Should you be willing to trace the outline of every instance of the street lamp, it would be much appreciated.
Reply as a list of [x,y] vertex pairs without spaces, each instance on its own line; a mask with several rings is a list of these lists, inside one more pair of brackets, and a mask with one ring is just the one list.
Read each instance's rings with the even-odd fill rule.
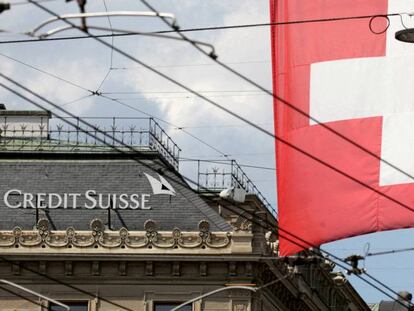
[[[160,13],[136,11],[112,11],[110,12],[99,12],[85,13],[67,14],[51,18],[41,23],[32,30],[24,34],[41,39],[44,39],[55,34],[72,29],[77,28],[75,25],[71,24],[67,26],[62,26],[50,30],[42,34],[36,34],[46,26],[59,21],[66,21],[73,19],[85,19],[119,17],[150,17],[167,19],[171,20],[171,26],[177,29],[179,28],[176,21],[175,15],[168,13]],[[128,30],[117,29],[98,26],[93,26],[89,25],[78,29],[82,30],[91,29],[101,31],[111,31],[113,35],[115,33],[121,34],[147,36],[159,38],[182,41],[186,42],[187,39],[175,36],[165,34],[150,32],[140,32]],[[209,54],[212,58],[216,59],[218,57],[216,56],[214,46],[208,43],[196,40],[191,41],[198,46],[203,46],[210,49]]]
[[233,285],[235,286],[228,286],[214,290],[189,300],[170,310],[171,311],[177,311],[186,305],[187,305],[194,302],[204,298],[223,291],[237,289],[248,290],[254,292],[260,290],[269,286],[277,283],[289,277],[290,275],[291,274],[287,274],[287,275],[267,283],[259,287],[247,286]]
[[412,13],[402,13],[404,14],[399,14],[399,18],[400,16],[401,23],[404,29],[401,30],[396,32],[395,35],[395,39],[402,42],[409,43],[414,43],[414,28],[407,28],[404,22],[403,16],[406,15],[411,18],[412,18],[414,14]]
[[395,35],[395,39],[402,42],[409,43],[414,43],[414,28],[408,28],[396,32]]
[[212,295],[223,291],[236,289],[240,289],[249,290],[255,292],[260,288],[255,287],[241,286],[228,286],[226,287],[220,288],[207,293],[189,300],[170,310],[171,311],[176,311],[189,304],[196,301]]
[[[161,13],[157,14],[152,12],[134,11],[113,11],[109,12],[102,12],[84,13],[68,14],[62,15],[58,17],[53,17],[41,23],[28,33],[27,34],[32,36],[36,36],[35,34],[41,29],[50,24],[54,23],[58,21],[76,19],[89,18],[87,19],[95,18],[99,18],[106,17],[104,18],[113,17],[152,17],[156,18],[160,17],[170,19],[172,24],[176,26],[176,19],[174,15],[170,13]],[[71,26],[70,29],[75,27]]]
[[1,13],[6,10],[9,10],[10,8],[10,3],[2,2],[0,2],[0,13]]

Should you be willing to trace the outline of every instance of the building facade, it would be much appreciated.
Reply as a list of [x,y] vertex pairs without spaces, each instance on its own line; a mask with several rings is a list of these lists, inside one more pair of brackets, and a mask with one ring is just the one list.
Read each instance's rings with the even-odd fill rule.
[[[180,150],[153,119],[138,120],[147,123],[147,127],[119,124],[113,119],[105,119],[102,126],[90,126],[71,119],[71,127],[50,118],[50,113],[0,110],[0,279],[13,282],[70,306],[73,311],[118,310],[157,311],[170,310],[183,302],[225,286],[229,289],[196,301],[180,309],[190,311],[331,310],[343,311],[370,310],[343,275],[333,272],[333,265],[321,259],[303,266],[293,267],[278,257],[276,226],[278,220],[259,191],[247,182],[238,168],[222,175],[231,181],[212,187],[194,187],[178,173],[178,155]],[[36,297],[4,284],[0,293],[0,310],[65,310],[45,299]],[[231,195],[224,198],[219,195],[222,188],[243,189],[243,200],[233,203]],[[242,286],[261,289],[255,291],[242,289],[233,286]],[[203,173],[205,178],[212,177]]]

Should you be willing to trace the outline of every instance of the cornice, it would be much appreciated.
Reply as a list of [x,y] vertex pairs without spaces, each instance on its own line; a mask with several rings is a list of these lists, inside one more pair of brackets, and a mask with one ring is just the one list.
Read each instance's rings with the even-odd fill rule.
[[182,231],[178,228],[168,231],[158,231],[156,222],[152,220],[146,220],[144,227],[145,231],[132,231],[122,228],[118,231],[106,230],[103,222],[99,219],[92,220],[90,224],[90,230],[77,231],[72,227],[59,231],[50,230],[49,221],[45,219],[40,219],[35,230],[23,230],[17,227],[10,231],[0,231],[0,249],[3,254],[13,254],[36,253],[49,254],[54,253],[73,254],[164,254],[248,254],[251,250],[251,244],[252,234],[245,232],[211,232],[209,223],[205,219],[199,222],[198,231]]

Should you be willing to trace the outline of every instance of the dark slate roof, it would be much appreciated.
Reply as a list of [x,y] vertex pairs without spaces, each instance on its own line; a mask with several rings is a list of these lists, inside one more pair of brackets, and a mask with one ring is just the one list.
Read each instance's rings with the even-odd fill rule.
[[49,111],[45,110],[35,110],[31,111],[17,110],[1,110],[0,108],[0,117],[3,116],[30,116],[47,117],[51,117],[52,115],[53,114]]
[[[11,189],[18,189],[23,192],[34,193],[84,193],[88,190],[94,190],[105,195],[112,193],[117,194],[125,193],[129,194],[152,193],[152,189],[144,172],[158,179],[157,169],[167,179],[176,191],[176,197],[163,194],[152,195],[149,200],[150,210],[109,210],[96,209],[90,210],[83,207],[85,199],[81,199],[76,209],[71,208],[43,209],[39,210],[39,218],[48,218],[53,228],[57,230],[64,230],[71,226],[78,230],[89,230],[89,224],[92,219],[99,218],[107,225],[111,221],[111,229],[118,230],[123,226],[130,230],[142,230],[146,220],[151,219],[157,222],[159,230],[171,230],[176,227],[182,230],[198,231],[198,224],[201,220],[208,219],[212,231],[231,231],[231,227],[213,210],[202,200],[198,194],[188,187],[178,174],[168,168],[158,159],[145,160],[141,163],[126,159],[114,159],[110,160],[96,159],[71,159],[63,160],[45,159],[37,160],[33,159],[15,160],[0,159],[0,230],[9,230],[17,226],[26,229],[31,229],[35,226],[36,218],[36,210],[31,208],[24,208],[13,209],[6,206],[4,202],[4,194]],[[22,196],[14,196],[9,198],[12,203],[22,201]]]

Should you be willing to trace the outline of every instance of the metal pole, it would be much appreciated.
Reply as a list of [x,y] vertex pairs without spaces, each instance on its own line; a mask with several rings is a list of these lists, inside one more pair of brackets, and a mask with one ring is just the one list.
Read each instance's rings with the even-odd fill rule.
[[26,292],[34,295],[38,297],[46,300],[62,307],[69,311],[70,311],[70,307],[69,306],[59,302],[46,296],[40,294],[36,292],[17,284],[10,281],[4,279],[0,279],[0,282],[14,287]]
[[77,117],[76,134],[76,142],[78,146],[79,144],[79,128],[80,122],[79,117]]
[[198,164],[197,169],[198,167],[197,174],[197,191],[200,191],[200,160],[197,160],[197,166]]
[[239,286],[229,286],[217,289],[189,300],[170,310],[171,311],[176,311],[183,307],[183,306],[187,305],[196,301],[212,295],[216,293],[228,290],[235,289],[242,289],[249,290],[255,292],[262,289],[277,283],[289,277],[290,275],[291,274],[287,274],[287,275],[267,283],[259,287]]
[[258,288],[257,287],[239,286],[227,286],[229,287],[225,287],[217,289],[197,297],[187,301],[176,307],[170,310],[170,311],[174,311],[178,310],[186,305],[196,301],[220,292],[228,290],[237,289],[242,289],[249,290],[254,292],[258,290]]

